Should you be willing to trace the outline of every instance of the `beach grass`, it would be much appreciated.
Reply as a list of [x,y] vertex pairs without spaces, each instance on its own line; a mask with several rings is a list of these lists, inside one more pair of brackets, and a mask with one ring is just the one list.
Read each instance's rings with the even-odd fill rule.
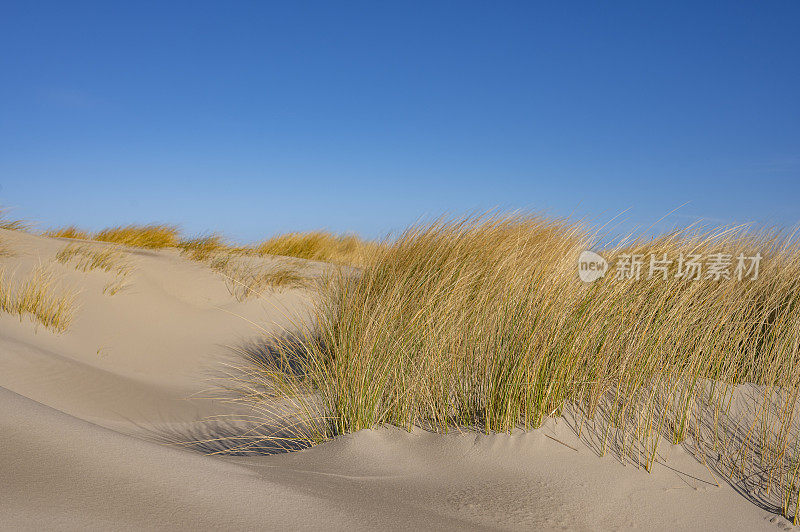
[[38,267],[19,282],[14,283],[4,270],[0,269],[0,311],[19,316],[20,320],[27,316],[33,321],[46,327],[56,332],[63,332],[67,330],[77,311],[76,301],[77,293],[62,288],[53,274],[42,267]]
[[[795,409],[800,386],[800,255],[797,240],[778,231],[749,232],[744,228],[692,229],[608,247],[601,252],[614,265],[630,256],[684,258],[694,255],[762,256],[758,278],[692,278],[677,275],[677,263],[664,275],[617,279],[611,273],[590,284],[578,280],[578,254],[596,244],[596,236],[580,223],[525,214],[475,216],[411,227],[392,243],[378,248],[358,276],[344,270],[327,278],[311,328],[301,328],[289,345],[303,344],[302,374],[271,372],[295,398],[312,395],[321,403],[330,436],[388,424],[410,429],[417,426],[440,432],[469,429],[492,433],[535,428],[570,409],[580,413],[579,431],[596,430],[600,454],[614,447],[623,459],[651,470],[663,442],[697,445],[699,456],[720,456],[719,466],[733,479],[756,479],[773,493],[784,493],[786,510],[798,501],[798,440]],[[756,413],[748,431],[737,433],[743,421],[729,405],[744,385],[756,388],[749,410]],[[294,347],[284,358],[297,357]]]
[[70,244],[63,248],[56,254],[55,259],[58,263],[66,264],[72,262],[77,270],[84,272],[95,270],[99,270],[114,274],[114,279],[105,285],[103,292],[108,295],[114,295],[128,286],[128,278],[134,269],[129,259],[129,255],[117,247],[94,248],[86,245],[76,245]]
[[254,253],[295,257],[310,260],[358,266],[365,265],[381,245],[376,242],[364,240],[354,235],[338,235],[323,231],[313,231],[311,232],[281,234],[268,239],[252,247]]
[[215,234],[194,237],[193,238],[183,239],[178,243],[178,247],[183,255],[192,260],[199,261],[207,261],[214,258],[225,252],[230,252],[232,246],[225,241],[222,236]]
[[92,238],[92,235],[87,231],[81,229],[74,225],[73,225],[52,229],[43,233],[44,236],[66,238],[73,239],[88,240]]
[[11,248],[8,244],[8,243],[1,239],[0,240],[0,257],[8,257],[13,255],[13,252]]
[[101,230],[91,237],[95,240],[114,243],[134,247],[150,249],[156,249],[177,247],[180,242],[180,231],[178,227],[164,224],[149,224],[147,225],[132,225],[112,227]]
[[264,264],[259,257],[255,257],[250,249],[227,245],[219,236],[214,235],[182,241],[180,245],[182,255],[192,260],[203,263],[222,276],[230,293],[240,302],[251,298],[263,296],[264,291],[269,289],[279,291],[286,288],[299,288],[309,286],[309,280],[299,273],[301,266],[275,265]]
[[[152,249],[177,248],[185,256],[193,260],[204,262],[225,254],[233,256],[254,255],[273,255],[355,266],[361,266],[367,263],[377,250],[382,247],[382,243],[363,239],[355,235],[338,235],[324,231],[296,232],[277,235],[253,245],[237,245],[216,234],[203,235],[190,238],[183,238],[178,227],[164,224],[149,224],[147,225],[130,225],[107,228],[95,233],[81,229],[73,225],[46,231],[45,236],[110,242],[128,246]],[[28,227],[24,222],[14,221],[15,226]]]
[[32,225],[28,222],[18,219],[14,219],[7,217],[8,210],[0,206],[0,229],[15,231],[27,231],[31,229]]

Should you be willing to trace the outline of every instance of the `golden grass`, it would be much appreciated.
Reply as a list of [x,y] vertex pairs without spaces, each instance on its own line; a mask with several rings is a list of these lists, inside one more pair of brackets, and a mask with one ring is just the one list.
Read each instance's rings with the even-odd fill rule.
[[[308,396],[322,403],[328,436],[386,424],[445,431],[472,427],[489,433],[534,428],[568,410],[579,413],[578,432],[595,434],[600,453],[613,449],[623,460],[650,469],[657,459],[659,442],[693,444],[697,456],[754,489],[783,495],[784,514],[800,502],[800,446],[795,411],[800,385],[800,245],[778,232],[748,233],[741,229],[682,232],[604,251],[612,265],[625,254],[727,253],[765,256],[758,279],[688,280],[674,276],[621,280],[610,274],[589,285],[577,279],[577,255],[592,244],[591,234],[581,224],[529,215],[472,217],[411,227],[395,242],[380,248],[359,275],[340,273],[327,280],[312,328],[302,329],[287,345],[303,345],[302,357],[293,346],[279,356],[303,368],[284,373],[273,368],[264,376],[299,404]],[[758,390],[748,407],[753,419],[729,407],[746,385]],[[301,410],[315,412],[311,404]]]
[[307,279],[300,275],[294,270],[289,268],[279,267],[263,273],[262,276],[264,285],[280,289],[286,287],[299,287],[306,286],[308,281]]
[[0,257],[6,257],[14,255],[10,247],[7,243],[2,240],[0,240]]
[[91,239],[91,234],[88,232],[80,229],[76,226],[73,225],[49,230],[42,234],[45,236],[87,240]]
[[228,246],[219,235],[211,235],[180,241],[179,246],[183,255],[192,260],[204,263],[223,277],[230,293],[240,302],[249,298],[261,296],[266,289],[279,290],[286,288],[307,286],[308,281],[294,269],[283,266],[276,267],[263,264],[259,257],[254,257],[251,249]]
[[223,239],[220,235],[213,234],[206,236],[202,236],[189,239],[183,239],[177,244],[182,254],[195,261],[207,261],[219,255],[220,253],[230,251],[230,247]]
[[227,261],[224,267],[215,268],[226,280],[226,284],[230,292],[237,300],[242,301],[252,297],[260,297],[264,295],[264,291],[268,289],[279,291],[286,288],[298,288],[307,286],[308,280],[293,270],[283,267],[272,267],[235,261]]
[[268,289],[279,291],[285,288],[302,287],[306,285],[307,280],[296,272],[287,268],[281,267],[275,268],[242,261],[231,255],[227,257],[219,257],[209,262],[210,267],[222,275],[226,282],[229,291],[238,301],[243,301],[253,297],[263,296],[263,292]]
[[46,231],[45,236],[103,241],[134,247],[155,249],[176,247],[183,255],[193,260],[204,262],[214,259],[225,253],[232,255],[275,255],[357,266],[364,266],[383,244],[365,240],[353,235],[337,235],[322,231],[278,235],[252,246],[237,246],[227,242],[219,235],[214,234],[192,238],[181,238],[179,229],[175,226],[159,224],[131,225],[108,228],[92,234],[73,225]]
[[363,240],[353,235],[337,235],[322,231],[301,233],[291,233],[275,236],[256,245],[252,248],[257,254],[265,254],[296,257],[311,260],[361,266],[367,263],[370,257],[374,255],[380,247],[379,243]]
[[128,254],[115,247],[107,247],[99,249],[90,246],[70,244],[59,251],[55,258],[58,263],[67,264],[75,259],[75,268],[80,271],[85,272],[97,269],[114,274],[115,278],[104,286],[103,293],[111,296],[119,292],[128,286],[128,277],[133,271],[133,267],[128,258]]
[[61,288],[56,281],[53,274],[39,267],[14,287],[2,269],[0,269],[0,311],[19,316],[21,321],[26,315],[33,321],[42,325],[56,332],[63,332],[68,328],[76,313],[76,293]]
[[17,231],[26,231],[31,228],[31,224],[22,220],[14,219],[10,219],[6,217],[7,210],[0,207],[0,229],[10,230]]
[[135,247],[153,249],[176,247],[180,243],[179,229],[175,226],[160,224],[151,224],[149,225],[131,225],[107,228],[93,235],[94,240],[109,242]]

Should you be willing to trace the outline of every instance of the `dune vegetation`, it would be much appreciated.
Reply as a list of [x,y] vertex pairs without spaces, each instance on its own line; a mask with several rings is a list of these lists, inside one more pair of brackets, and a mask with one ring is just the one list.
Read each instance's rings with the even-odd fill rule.
[[[0,266],[0,312],[19,316],[20,320],[28,316],[32,321],[56,332],[65,332],[76,314],[76,294],[61,287],[52,273],[46,270],[43,266],[39,266],[23,279],[15,279]],[[0,227],[9,230],[26,230],[31,226],[23,221],[0,220]],[[0,258],[14,256],[14,250],[4,240],[0,239]]]
[[180,231],[178,227],[165,224],[159,224],[140,225],[132,224],[124,226],[109,227],[95,233],[81,229],[74,225],[51,229],[44,232],[44,236],[85,240],[94,240],[118,244],[133,247],[151,249],[172,248],[178,246],[180,239]]
[[91,239],[91,234],[73,225],[49,230],[43,233],[44,236],[64,238],[86,240]]
[[26,317],[56,332],[63,332],[68,328],[76,313],[76,293],[65,289],[59,285],[52,273],[40,266],[20,281],[15,282],[0,268],[0,311],[19,316],[20,320]]
[[0,257],[7,257],[12,255],[12,251],[10,247],[10,246],[1,239],[0,240]]
[[163,224],[151,224],[149,225],[132,225],[107,228],[100,231],[91,237],[95,240],[114,243],[134,247],[150,249],[156,249],[174,247],[178,245],[180,238],[180,232],[178,228],[174,226]]
[[210,235],[180,240],[178,247],[183,255],[192,260],[199,261],[207,261],[213,259],[222,253],[228,253],[236,251],[233,247],[224,240],[220,235],[214,234]]
[[380,247],[380,243],[363,240],[354,235],[339,235],[322,231],[315,231],[303,233],[289,233],[275,236],[255,245],[252,249],[259,254],[265,254],[294,257],[311,260],[358,266],[366,264],[370,258]]
[[254,245],[239,245],[226,241],[222,236],[214,234],[188,238],[182,238],[179,227],[163,224],[150,224],[146,225],[131,225],[107,228],[95,233],[83,230],[73,225],[46,231],[45,236],[110,242],[135,247],[152,249],[167,248],[178,248],[184,256],[194,260],[204,262],[225,253],[232,256],[255,255],[270,255],[283,256],[355,266],[363,266],[381,245],[380,242],[365,240],[355,235],[340,235],[323,231],[297,232],[277,235]]
[[183,256],[205,264],[224,278],[229,291],[239,301],[261,296],[266,289],[278,290],[293,287],[297,288],[307,286],[309,281],[297,271],[303,268],[300,264],[293,266],[271,266],[252,260],[254,253],[250,248],[238,247],[227,244],[218,234],[182,240],[178,245]]
[[12,219],[8,218],[7,214],[8,210],[0,207],[0,229],[10,230],[15,231],[26,231],[31,228],[31,224],[22,220],[16,219]]
[[77,270],[84,272],[95,270],[99,270],[114,274],[114,279],[105,285],[103,292],[108,295],[114,295],[127,286],[127,278],[134,270],[127,253],[116,247],[108,247],[96,249],[85,245],[76,245],[70,244],[59,251],[55,256],[55,260],[60,263],[65,264],[72,262]]
[[[595,439],[600,455],[612,450],[623,461],[651,470],[663,441],[690,446],[700,461],[731,480],[780,498],[785,514],[797,516],[800,462],[795,408],[800,390],[800,255],[797,240],[776,231],[753,234],[740,227],[705,232],[693,229],[606,249],[602,252],[612,266],[634,257],[731,256],[730,275],[693,278],[678,273],[678,260],[662,273],[638,278],[610,273],[592,283],[582,283],[577,276],[577,256],[595,243],[594,235],[578,223],[529,215],[471,217],[411,227],[393,243],[378,248],[359,275],[341,273],[327,278],[313,324],[280,341],[275,356],[248,374],[249,402],[269,403],[252,392],[258,382],[282,392],[307,418],[305,426],[315,430],[297,431],[297,437],[318,440],[387,423],[408,429],[417,426],[440,432],[469,429],[498,433],[539,427],[546,419],[572,413],[578,432]],[[736,256],[763,256],[758,277],[743,278],[735,272]]]

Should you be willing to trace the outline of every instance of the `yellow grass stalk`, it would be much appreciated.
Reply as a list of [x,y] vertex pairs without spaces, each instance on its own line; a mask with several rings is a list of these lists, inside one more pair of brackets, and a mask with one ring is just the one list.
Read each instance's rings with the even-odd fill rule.
[[91,238],[91,234],[89,232],[79,229],[76,225],[71,225],[60,228],[52,229],[45,232],[44,236],[65,238],[87,240]]
[[301,233],[291,233],[275,236],[256,245],[252,248],[257,254],[265,254],[295,257],[312,260],[359,266],[364,265],[381,245],[377,243],[363,240],[354,235],[336,235],[332,233],[320,231]]
[[134,268],[128,259],[128,254],[115,247],[96,248],[91,246],[82,246],[69,244],[56,254],[55,261],[66,264],[74,260],[75,269],[85,272],[97,269],[114,274],[115,278],[105,285],[103,292],[108,295],[114,295],[128,286],[127,278],[132,273]]
[[4,271],[0,268],[0,311],[19,316],[21,321],[26,315],[33,321],[42,325],[56,332],[64,332],[74,318],[76,311],[76,293],[60,287],[51,273],[39,267],[14,287]]
[[[655,238],[634,240],[602,251],[612,265],[629,255],[682,256],[723,253],[764,256],[758,279],[677,278],[674,264],[666,278],[616,279],[612,272],[589,285],[578,280],[577,256],[594,242],[590,231],[579,223],[527,214],[474,216],[411,227],[394,242],[376,248],[359,275],[342,271],[326,280],[312,326],[297,333],[294,344],[303,344],[303,386],[321,400],[330,435],[386,424],[408,428],[421,426],[440,431],[471,427],[490,432],[539,427],[545,419],[569,408],[594,421],[598,448],[618,450],[650,470],[657,459],[660,442],[691,443],[714,460],[714,466],[759,473],[759,484],[796,492],[798,435],[795,405],[800,381],[800,249],[796,240],[777,231],[748,232],[744,228],[692,229]],[[297,236],[262,247],[275,253],[313,256],[315,247]],[[744,408],[729,408],[733,397],[753,403]],[[790,507],[789,500],[776,501],[778,506]]]
[[229,292],[240,301],[253,297],[260,297],[265,289],[280,290],[286,288],[307,286],[309,281],[294,269],[283,266],[278,267],[262,264],[259,258],[250,256],[250,250],[231,247],[218,235],[209,235],[181,241],[178,246],[185,257],[206,264],[224,278]]
[[0,206],[0,229],[19,231],[26,231],[31,228],[31,224],[22,220],[15,219],[11,219],[7,218],[6,214],[8,211]]
[[179,235],[179,229],[174,226],[162,224],[151,224],[149,225],[131,225],[107,228],[97,233],[92,238],[96,240],[115,243],[133,247],[156,249],[161,248],[174,247],[178,245],[180,240]]

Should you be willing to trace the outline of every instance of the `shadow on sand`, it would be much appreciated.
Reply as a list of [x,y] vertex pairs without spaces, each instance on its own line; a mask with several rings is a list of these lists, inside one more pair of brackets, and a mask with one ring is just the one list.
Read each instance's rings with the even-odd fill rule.
[[287,383],[298,383],[305,375],[307,352],[304,343],[293,335],[251,340],[229,350],[230,354],[227,361],[208,376],[213,388],[198,398],[213,400],[224,406],[226,413],[189,423],[163,423],[149,430],[155,440],[207,454],[219,454],[239,456],[268,455],[303,450],[325,439],[325,422],[319,402],[312,393],[303,391],[292,384],[292,390],[277,382],[275,375],[288,375]]

